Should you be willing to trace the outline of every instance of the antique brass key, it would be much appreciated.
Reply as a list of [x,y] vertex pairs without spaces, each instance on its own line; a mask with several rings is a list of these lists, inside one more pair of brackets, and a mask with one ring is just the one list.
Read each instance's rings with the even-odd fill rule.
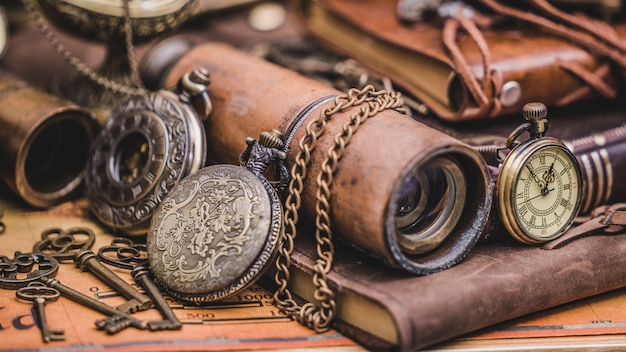
[[36,310],[36,321],[42,333],[42,338],[44,342],[57,341],[62,341],[66,339],[66,337],[63,330],[51,330],[48,326],[45,313],[45,305],[47,302],[56,301],[60,295],[59,291],[51,287],[47,287],[44,283],[35,281],[17,290],[16,295],[19,299],[30,301],[34,303]]
[[[148,330],[177,330],[182,328],[182,325],[161,293],[159,289],[152,279],[148,265],[147,250],[145,244],[134,244],[129,238],[114,238],[111,245],[100,248],[98,254],[102,262],[118,267],[131,270],[131,274],[136,283],[140,285],[151,299],[155,307],[161,314],[164,320],[148,322]],[[108,255],[108,253],[115,253],[115,256]]]
[[87,308],[91,309],[109,316],[108,318],[97,321],[96,325],[98,329],[105,330],[111,335],[131,326],[140,329],[147,329],[148,325],[146,321],[139,320],[134,317],[115,308],[79,292],[63,284],[58,280],[53,277],[58,273],[59,265],[58,260],[49,255],[41,253],[24,253],[16,252],[13,259],[4,256],[0,256],[0,288],[7,289],[14,289],[18,290],[27,286],[42,283],[46,286],[55,290],[62,296],[82,305]]
[[90,272],[101,279],[112,287],[118,292],[129,300],[117,307],[117,309],[127,313],[131,313],[136,311],[145,310],[150,306],[151,302],[150,298],[138,291],[116,274],[101,263],[96,254],[90,251],[84,251],[77,255],[75,259],[76,265],[82,269]]
[[67,286],[62,284],[59,280],[42,276],[39,281],[59,291],[61,295],[86,307],[104,314],[109,317],[96,322],[97,329],[105,330],[111,335],[131,326],[141,330],[148,328],[147,322],[138,319],[113,307],[103,303],[79,292]]
[[[118,306],[117,309],[125,313],[130,313],[146,309],[150,306],[151,302],[150,298],[136,290],[123,279],[105,266],[98,260],[98,256],[89,249],[93,243],[96,235],[90,230],[86,228],[73,228],[68,230],[52,229],[47,230],[42,233],[42,240],[36,243],[33,248],[33,252],[48,254],[60,261],[71,259],[75,262],[76,266],[91,273],[110,286],[119,293],[129,300]],[[87,236],[87,239],[80,241],[80,236]]]

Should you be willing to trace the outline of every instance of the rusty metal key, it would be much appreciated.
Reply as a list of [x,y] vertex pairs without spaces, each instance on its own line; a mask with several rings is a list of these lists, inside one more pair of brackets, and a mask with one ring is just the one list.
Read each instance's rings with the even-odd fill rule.
[[136,283],[143,288],[146,293],[152,300],[154,306],[160,313],[163,319],[159,321],[148,321],[148,329],[153,331],[158,330],[177,330],[182,328],[182,324],[175,315],[165,299],[162,295],[157,285],[153,282],[151,272],[148,266],[147,248],[145,244],[135,243],[131,239],[121,238],[115,238],[109,246],[100,247],[98,254],[102,262],[121,268],[131,270],[131,275]]
[[126,313],[132,313],[136,311],[147,309],[152,303],[151,299],[137,290],[116,274],[101,263],[96,254],[89,250],[78,253],[74,259],[77,266],[82,269],[90,272],[112,287],[119,293],[129,300],[116,308],[119,310]]
[[19,288],[16,292],[16,296],[21,299],[33,302],[36,309],[36,321],[41,331],[43,341],[47,343],[51,341],[62,341],[66,339],[66,337],[63,330],[51,330],[48,326],[45,313],[45,303],[57,300],[61,293],[56,289],[51,287],[47,287],[44,283],[35,281],[28,284],[28,286]]

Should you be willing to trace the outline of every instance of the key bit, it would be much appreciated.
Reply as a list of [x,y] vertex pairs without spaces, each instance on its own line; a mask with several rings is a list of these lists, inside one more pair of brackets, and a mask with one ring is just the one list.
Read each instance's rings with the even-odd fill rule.
[[138,265],[134,267],[131,273],[134,279],[146,292],[151,298],[155,306],[159,311],[163,317],[163,321],[150,321],[147,327],[151,330],[177,330],[182,328],[182,325],[162,295],[159,289],[152,280],[150,276],[150,272],[147,265]]
[[114,315],[103,319],[96,321],[96,327],[100,330],[105,330],[109,334],[114,334],[132,325],[133,321],[126,316],[122,315]]
[[35,319],[41,331],[43,341],[47,343],[51,341],[62,341],[66,339],[66,337],[63,330],[51,330],[48,326],[45,313],[45,306],[47,302],[56,301],[60,295],[59,291],[40,282],[31,282],[29,285],[21,288],[16,291],[16,296],[21,299],[32,302],[36,309],[36,315]]

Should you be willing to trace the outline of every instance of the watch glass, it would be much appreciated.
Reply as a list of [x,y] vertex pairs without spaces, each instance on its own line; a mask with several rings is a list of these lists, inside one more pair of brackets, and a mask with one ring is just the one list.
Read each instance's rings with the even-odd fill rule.
[[537,150],[526,159],[518,174],[514,183],[513,202],[512,202],[519,225],[527,235],[540,241],[545,241],[555,238],[560,235],[570,226],[580,207],[581,195],[581,180],[576,159],[565,147],[557,145],[548,145]]

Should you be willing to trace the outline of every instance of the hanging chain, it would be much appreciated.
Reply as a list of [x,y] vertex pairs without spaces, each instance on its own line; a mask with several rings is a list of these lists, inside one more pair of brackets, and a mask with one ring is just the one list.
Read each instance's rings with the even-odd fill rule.
[[[291,171],[291,180],[289,186],[289,194],[285,202],[285,218],[286,226],[285,233],[276,263],[277,271],[275,277],[278,288],[274,295],[274,301],[284,313],[295,317],[297,321],[318,333],[327,331],[336,314],[335,293],[328,285],[327,276],[332,266],[334,251],[330,221],[330,191],[333,181],[333,176],[348,144],[361,124],[383,110],[392,109],[405,114],[404,104],[401,94],[397,92],[381,90],[376,92],[373,86],[369,85],[362,90],[350,89],[347,94],[338,96],[334,100],[334,106],[323,109],[319,118],[308,123],[305,136],[299,141],[299,151]],[[312,151],[316,148],[317,140],[325,131],[327,122],[333,115],[359,106],[360,110],[350,116],[350,120],[343,125],[342,132],[334,137],[334,142],[321,166],[321,170],[317,178],[318,187],[316,195],[316,235],[318,260],[314,266],[313,282],[316,287],[314,294],[314,302],[308,302],[301,306],[296,303],[287,287],[290,277],[291,256],[293,252],[303,188],[303,181],[306,177]]]
[[[124,95],[144,95],[148,91],[141,87],[134,87],[122,84],[111,80],[101,75],[96,72],[74,55],[63,45],[45,22],[36,7],[33,0],[21,0],[26,11],[34,24],[60,56],[79,73],[98,85],[113,92]],[[134,53],[130,12],[129,4],[130,0],[123,0],[124,6],[124,23],[125,45],[127,49],[132,81],[139,84],[140,80]]]

